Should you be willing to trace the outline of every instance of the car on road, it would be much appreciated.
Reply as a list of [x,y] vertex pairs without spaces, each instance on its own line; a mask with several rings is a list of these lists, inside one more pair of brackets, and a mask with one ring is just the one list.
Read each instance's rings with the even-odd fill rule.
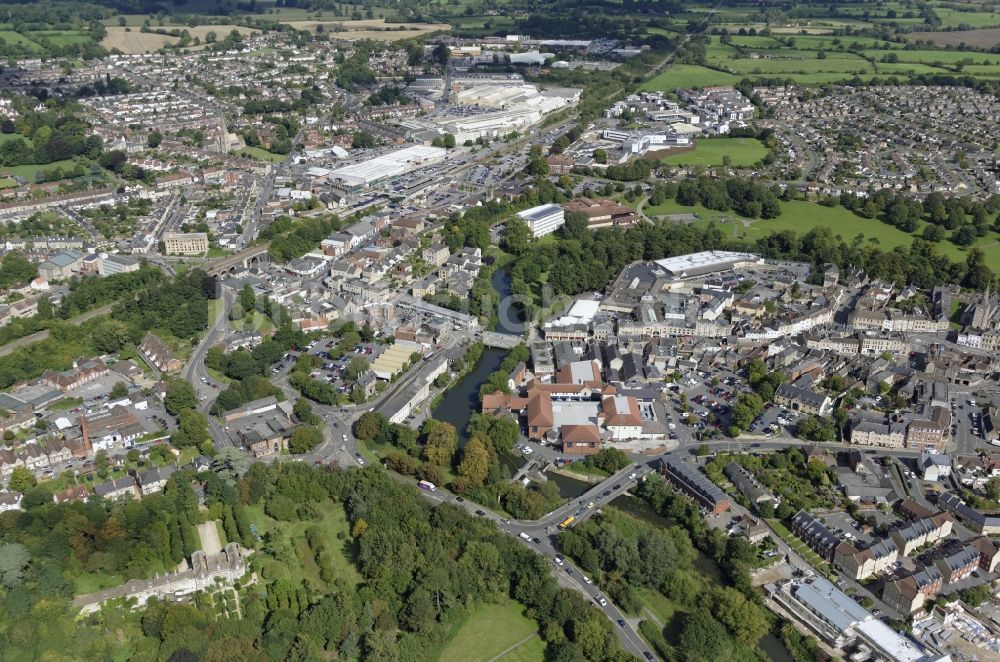
[[617,622],[620,628],[625,626],[625,621],[622,619],[618,619]]
[[475,513],[477,516],[481,516],[479,517],[485,516],[486,513],[482,510],[476,510]]
[[532,542],[536,544],[540,544],[541,542],[542,541],[538,538],[536,537],[532,539]]
[[554,562],[559,566],[563,566],[564,562],[561,556],[557,556],[554,558]]
[[583,578],[584,582],[588,584],[592,584],[592,580],[587,576],[583,576]]
[[362,457],[360,453],[356,453],[358,454],[355,454],[355,458],[359,465],[364,466],[365,464],[364,458]]
[[601,597],[597,599],[597,601],[602,607],[606,607],[607,605],[607,600],[603,597]]
[[648,651],[644,651],[643,654],[646,659],[650,661],[654,660],[654,656]]
[[620,489],[621,485],[619,484],[615,484],[612,489],[615,490],[616,490]]
[[633,472],[629,474],[629,480],[633,480],[636,479],[637,475],[637,473],[635,472]]

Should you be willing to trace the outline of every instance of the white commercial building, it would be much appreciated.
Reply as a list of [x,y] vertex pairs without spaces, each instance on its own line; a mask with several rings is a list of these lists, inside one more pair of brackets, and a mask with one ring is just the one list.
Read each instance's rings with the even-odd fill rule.
[[438,147],[419,145],[415,145],[359,163],[345,166],[333,170],[330,175],[332,181],[350,188],[361,188],[383,179],[398,176],[424,166],[439,162],[445,158],[447,150]]
[[541,237],[550,234],[565,223],[564,209],[560,205],[554,204],[547,204],[534,207],[517,213],[517,215],[527,223],[535,238]]
[[691,278],[757,264],[762,264],[763,260],[758,255],[745,253],[726,251],[705,251],[696,253],[656,260],[655,263],[673,276],[679,278]]

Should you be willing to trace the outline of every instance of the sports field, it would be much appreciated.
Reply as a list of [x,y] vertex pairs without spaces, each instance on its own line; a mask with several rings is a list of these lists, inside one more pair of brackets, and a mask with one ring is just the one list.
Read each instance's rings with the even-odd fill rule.
[[695,140],[695,150],[665,157],[662,162],[672,165],[689,165],[720,166],[724,164],[724,158],[728,156],[733,166],[742,167],[751,166],[767,156],[767,150],[759,140],[752,138],[705,138]]
[[472,613],[446,645],[438,658],[438,662],[485,662],[504,654],[500,659],[522,662],[539,662],[543,659],[544,647],[537,635],[537,624],[523,614],[523,607],[514,601],[503,605],[486,605],[475,607]]

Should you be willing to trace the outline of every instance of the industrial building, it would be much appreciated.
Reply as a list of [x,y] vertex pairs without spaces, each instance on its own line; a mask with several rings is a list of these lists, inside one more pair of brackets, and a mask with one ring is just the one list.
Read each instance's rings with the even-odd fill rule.
[[565,222],[564,210],[558,204],[547,204],[534,207],[517,213],[517,215],[527,223],[532,233],[533,237],[538,238],[552,233]]
[[337,168],[330,173],[330,181],[347,190],[358,190],[384,179],[401,175],[421,167],[440,162],[446,157],[447,150],[438,147],[419,145],[414,145],[358,163]]

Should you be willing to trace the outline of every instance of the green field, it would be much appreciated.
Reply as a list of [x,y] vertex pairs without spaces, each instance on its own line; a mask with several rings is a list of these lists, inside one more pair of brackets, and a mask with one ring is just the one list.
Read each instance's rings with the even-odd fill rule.
[[32,50],[36,50],[40,48],[37,44],[32,41],[21,34],[10,30],[2,30],[0,33],[0,37],[7,45],[19,45]]
[[[700,219],[694,223],[702,228],[712,222],[721,222],[720,226],[726,236],[732,238],[751,243],[772,233],[790,230],[801,236],[815,227],[829,227],[835,236],[840,235],[847,243],[862,234],[865,242],[877,243],[882,250],[890,250],[898,246],[910,246],[914,237],[919,237],[926,223],[922,222],[915,233],[909,234],[879,220],[863,218],[840,206],[830,207],[800,200],[781,203],[783,212],[777,219],[744,219],[731,212],[722,212],[698,206],[683,206],[672,199],[659,206],[644,206],[643,213],[651,217],[679,214],[696,214]],[[987,236],[978,239],[973,245],[983,251],[989,264],[1000,264],[1000,235],[991,231]],[[967,258],[967,250],[947,240],[943,240],[935,244],[935,250],[955,262],[964,262]]]
[[18,183],[13,179],[9,177],[2,177],[0,180],[0,189],[13,188],[17,187]]
[[935,7],[934,12],[941,19],[941,28],[955,28],[961,25],[967,25],[973,28],[983,28],[996,27],[1000,26],[1000,13],[979,11],[973,12],[959,11],[954,9]]
[[[500,659],[541,662],[543,655],[535,656],[526,654],[535,652],[544,653],[544,646],[538,646],[542,642],[537,636],[537,624],[523,614],[523,607],[514,601],[503,605],[486,605],[475,607],[471,614],[445,646],[438,658],[438,662],[484,662],[492,659],[513,646],[518,646]],[[514,656],[524,646],[529,646],[524,653]],[[529,647],[532,641],[538,642]]]
[[258,147],[245,147],[240,149],[237,153],[246,157],[269,162],[272,163],[278,163],[282,162],[288,158],[287,155],[275,154]]
[[751,166],[767,156],[767,150],[759,140],[752,138],[710,138],[695,140],[695,150],[669,156],[662,161],[671,165],[690,165],[719,166],[723,165],[723,160],[727,155],[731,160],[731,165],[738,167]]
[[43,31],[29,32],[28,35],[31,39],[36,40],[43,37],[56,46],[64,46],[72,44],[91,42],[91,37],[87,34],[80,31],[68,30],[53,30],[51,31]]
[[721,72],[698,65],[678,64],[671,66],[664,72],[646,82],[643,86],[642,90],[654,90],[670,92],[679,87],[703,87],[717,85],[732,85],[738,83],[742,78],[732,74]]
[[38,165],[34,165],[8,166],[0,167],[0,176],[6,175],[13,176],[20,176],[29,180],[29,183],[33,183],[33,179],[39,170],[50,170],[59,167],[66,169],[74,166],[74,161],[70,160],[62,160],[46,164]]

